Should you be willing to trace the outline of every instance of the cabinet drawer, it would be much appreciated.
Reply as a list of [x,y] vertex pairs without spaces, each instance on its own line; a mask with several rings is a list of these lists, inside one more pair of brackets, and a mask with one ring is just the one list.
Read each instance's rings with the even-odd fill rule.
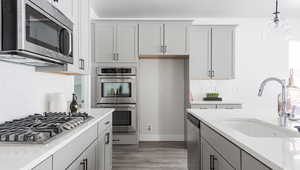
[[51,156],[45,160],[41,163],[32,169],[33,170],[52,170],[52,156]]
[[105,130],[111,126],[112,126],[112,112],[111,114],[107,115],[104,119],[99,122],[98,129],[99,127],[98,131],[98,135],[102,133],[101,132],[105,131]]
[[76,138],[70,143],[60,150],[56,152],[53,156],[53,170],[61,170],[66,168],[90,145],[97,137],[97,125],[94,125],[94,126],[90,128],[82,134]]
[[201,137],[209,143],[215,150],[229,161],[231,165],[235,167],[238,170],[240,170],[240,149],[236,146],[220,135],[207,126],[205,124],[201,123]]
[[242,105],[240,104],[223,104],[221,105],[217,105],[217,109],[242,109]]

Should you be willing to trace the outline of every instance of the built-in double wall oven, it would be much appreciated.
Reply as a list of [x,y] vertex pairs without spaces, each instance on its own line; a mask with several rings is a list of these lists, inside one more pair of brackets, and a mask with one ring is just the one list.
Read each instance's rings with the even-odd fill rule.
[[97,98],[96,102],[96,106],[102,108],[115,108],[115,111],[113,113],[113,129],[114,133],[136,133],[137,129],[137,121],[136,98],[136,67],[97,67],[97,79],[96,98]]

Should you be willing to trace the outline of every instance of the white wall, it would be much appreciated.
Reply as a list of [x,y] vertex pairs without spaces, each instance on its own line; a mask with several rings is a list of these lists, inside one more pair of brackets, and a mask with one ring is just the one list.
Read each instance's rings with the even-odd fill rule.
[[67,100],[71,100],[71,95],[73,92],[74,85],[73,76],[69,76],[54,74],[35,72],[33,67],[25,66],[2,62],[0,62],[0,122],[22,117],[30,114],[37,113],[41,113],[47,111],[48,107],[47,100],[47,94],[52,93],[60,92],[65,94]]
[[[225,100],[232,100],[244,102],[244,108],[250,110],[264,110],[266,109],[271,110],[276,114],[277,104],[276,97],[280,90],[279,85],[272,83],[267,85],[263,97],[257,97],[258,89],[261,81],[268,77],[274,76],[287,79],[288,74],[289,54],[288,41],[280,37],[263,36],[265,31],[267,20],[263,19],[203,19],[194,23],[197,24],[205,24],[209,23],[224,24],[239,24],[237,31],[237,46],[236,69],[236,79],[228,81],[201,81],[197,80],[191,81],[191,91],[195,99],[196,100],[202,98],[206,92],[212,91],[216,88]],[[296,31],[299,28],[297,22],[294,21],[290,23]]]
[[[183,140],[184,132],[184,84],[185,64],[184,60],[160,59],[147,59],[143,60],[140,60],[139,86],[138,92],[139,100],[138,110],[139,122],[140,140],[144,141],[159,140],[163,140],[178,141]],[[148,130],[148,126],[151,126],[151,131]]]

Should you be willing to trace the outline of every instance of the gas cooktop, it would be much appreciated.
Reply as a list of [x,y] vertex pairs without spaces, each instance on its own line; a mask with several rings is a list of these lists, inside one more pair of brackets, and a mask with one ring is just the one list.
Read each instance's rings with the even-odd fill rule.
[[93,118],[86,113],[51,113],[47,112],[49,113],[31,115],[27,117],[10,121],[5,122],[2,124],[0,124],[0,143],[4,143],[37,144],[43,144],[48,142],[53,139],[59,135],[71,130],[77,127]]

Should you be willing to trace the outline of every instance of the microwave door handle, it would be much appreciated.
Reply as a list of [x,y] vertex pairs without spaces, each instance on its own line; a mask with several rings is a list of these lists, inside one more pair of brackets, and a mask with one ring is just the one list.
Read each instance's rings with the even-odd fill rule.
[[69,49],[68,56],[70,56],[72,52],[73,42],[73,36],[71,31],[69,30],[68,29],[69,37]]

